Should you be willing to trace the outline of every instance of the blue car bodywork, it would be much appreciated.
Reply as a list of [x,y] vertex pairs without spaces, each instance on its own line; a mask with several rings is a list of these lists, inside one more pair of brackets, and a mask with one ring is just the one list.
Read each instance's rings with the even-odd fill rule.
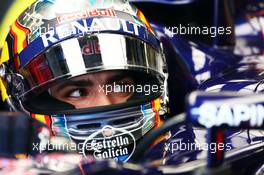
[[[211,43],[200,42],[201,40],[192,40],[190,36],[185,36],[173,33],[171,23],[167,24],[156,23],[157,17],[148,16],[154,28],[163,44],[168,65],[169,71],[169,83],[170,105],[173,115],[186,111],[184,107],[186,95],[194,90],[200,90],[208,92],[221,92],[230,91],[235,94],[240,93],[261,93],[264,87],[263,82],[264,38],[264,16],[263,9],[258,9],[260,1],[256,1],[243,8],[239,6],[237,10],[237,14],[233,14],[234,18],[234,35],[229,35],[231,41],[233,36],[237,44],[223,44],[216,39],[218,38],[213,38]],[[208,139],[209,131],[192,125],[188,121],[187,123],[171,129],[171,133],[166,142],[158,145],[156,151],[154,148],[149,151],[146,157],[141,159],[145,161],[150,157],[157,160],[159,156],[164,158],[158,160],[163,165],[171,165],[168,167],[164,167],[163,175],[167,169],[172,174],[192,174],[195,168],[206,166],[206,159],[210,159],[207,153],[208,148],[192,147],[189,145],[200,145],[207,142],[210,146]],[[233,172],[238,172],[244,174],[254,174],[264,164],[263,153],[264,132],[260,130],[238,129],[226,129],[224,134],[225,140],[225,150],[224,167],[232,166]],[[177,1],[167,1],[146,1],[134,1],[136,5],[143,7],[144,13],[144,6],[147,10],[159,3],[158,7],[169,5],[175,5]],[[178,1],[178,4],[199,3],[192,1]],[[166,18],[171,18],[176,17],[171,14],[167,14]],[[176,10],[184,7],[174,6]],[[221,3],[217,5],[221,12]],[[157,9],[155,12],[166,13]],[[175,27],[180,26],[176,22]],[[216,27],[220,23],[214,23]],[[151,7],[146,6],[153,3]],[[182,150],[180,146],[184,145]],[[155,21],[151,21],[154,17]],[[255,152],[259,152],[258,156]],[[216,4],[220,2],[215,1]]]

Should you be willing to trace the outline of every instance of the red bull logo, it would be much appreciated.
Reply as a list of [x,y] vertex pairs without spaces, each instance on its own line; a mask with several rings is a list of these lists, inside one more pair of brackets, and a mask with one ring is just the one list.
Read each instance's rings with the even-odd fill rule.
[[99,9],[87,10],[80,12],[73,13],[67,14],[57,17],[58,23],[62,23],[78,19],[90,17],[112,17],[116,16],[116,13],[114,9],[110,8],[108,9]]

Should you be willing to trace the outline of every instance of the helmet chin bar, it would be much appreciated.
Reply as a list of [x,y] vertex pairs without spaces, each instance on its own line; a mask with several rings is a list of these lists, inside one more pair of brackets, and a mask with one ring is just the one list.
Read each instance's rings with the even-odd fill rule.
[[105,126],[110,126],[114,128],[117,128],[125,130],[133,134],[136,140],[140,139],[144,135],[154,127],[156,123],[157,117],[159,117],[158,112],[151,104],[153,102],[148,102],[138,105],[116,109],[110,111],[90,113],[86,113],[57,115],[50,116],[55,119],[56,117],[56,122],[53,123],[54,126],[60,126],[63,124],[67,131],[66,135],[62,131],[54,134],[69,136],[77,142],[81,142],[94,133],[99,131]]

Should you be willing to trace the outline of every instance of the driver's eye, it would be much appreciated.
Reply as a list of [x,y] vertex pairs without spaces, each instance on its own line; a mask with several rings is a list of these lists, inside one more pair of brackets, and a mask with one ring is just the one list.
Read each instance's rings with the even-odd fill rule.
[[84,89],[76,89],[74,90],[73,90],[69,92],[68,92],[66,96],[70,98],[77,98],[81,97],[86,96],[88,95],[88,91],[87,93]]

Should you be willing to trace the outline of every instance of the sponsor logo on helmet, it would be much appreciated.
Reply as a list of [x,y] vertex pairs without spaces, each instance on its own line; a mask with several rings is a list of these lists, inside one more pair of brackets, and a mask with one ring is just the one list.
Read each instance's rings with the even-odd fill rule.
[[91,154],[97,159],[115,159],[119,161],[125,162],[126,161],[130,158],[134,151],[136,146],[136,142],[134,136],[129,132],[123,129],[117,128],[115,128],[111,126],[106,126],[102,128],[102,129],[91,135],[86,139],[83,145],[83,152],[84,156]]
[[57,20],[59,24],[66,22],[83,18],[92,17],[115,17],[116,15],[116,13],[114,9],[113,8],[109,8],[107,9],[101,9],[85,10],[80,12],[65,14],[61,16],[57,17]]
[[80,20],[60,25],[46,33],[41,36],[44,47],[47,47],[56,43],[63,39],[64,39],[73,35],[83,35],[95,32],[108,31],[113,31],[125,33],[134,35],[138,36],[141,35],[146,37],[146,29],[145,27],[135,23],[131,21],[127,21],[122,19],[112,18],[88,18],[86,19]]

